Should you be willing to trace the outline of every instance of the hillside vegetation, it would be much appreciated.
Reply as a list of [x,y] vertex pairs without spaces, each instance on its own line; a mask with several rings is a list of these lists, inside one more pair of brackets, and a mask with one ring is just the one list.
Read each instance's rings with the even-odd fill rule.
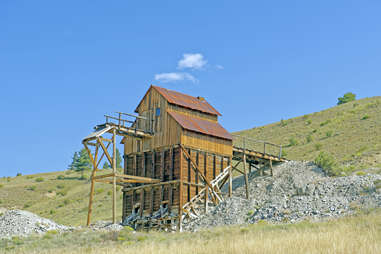
[[381,97],[379,96],[350,102],[333,107],[323,111],[281,121],[264,126],[238,132],[236,134],[283,145],[284,156],[289,159],[294,160],[314,160],[322,150],[334,156],[337,162],[341,172],[344,174],[348,174],[356,170],[363,170],[376,172],[380,172],[381,164]]
[[85,230],[62,234],[52,231],[43,236],[33,236],[26,238],[14,238],[10,240],[0,240],[0,249],[8,250],[7,253],[52,253],[56,254],[71,253],[196,253],[288,253],[296,254],[303,253],[381,253],[381,216],[380,209],[343,218],[324,222],[313,222],[305,221],[294,224],[283,224],[279,225],[262,222],[250,225],[218,227],[194,233],[187,233],[171,234],[164,232],[139,232],[133,233],[126,228],[119,232],[93,232]]
[[[77,226],[78,225],[85,225],[87,216],[89,191],[90,190],[89,171],[85,172],[85,179],[81,179],[81,173],[71,170],[55,172],[4,178],[0,178],[0,207],[4,207],[10,209],[21,209],[30,211],[46,218],[52,219],[56,222],[61,224]],[[111,220],[111,215],[112,185],[100,183],[96,183],[92,217],[92,221],[103,220]],[[122,198],[122,193],[117,186],[117,216],[121,218]],[[109,173],[112,171],[106,170],[101,170],[105,173]]]

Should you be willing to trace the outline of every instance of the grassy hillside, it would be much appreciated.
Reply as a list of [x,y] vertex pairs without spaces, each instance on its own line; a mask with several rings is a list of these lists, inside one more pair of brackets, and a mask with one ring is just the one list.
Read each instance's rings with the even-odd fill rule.
[[374,168],[373,171],[379,172],[381,165],[381,97],[373,97],[359,100],[333,107],[323,111],[310,114],[295,118],[284,120],[265,126],[237,132],[236,134],[251,137],[255,139],[264,140],[274,143],[285,145],[284,154],[288,159],[299,160],[313,160],[322,150],[330,153],[335,157],[343,172],[349,173],[354,170]]
[[276,225],[263,222],[249,225],[213,228],[195,233],[189,233],[169,234],[165,232],[142,232],[132,233],[126,229],[118,233],[112,232],[106,233],[102,232],[80,231],[69,234],[57,234],[51,231],[44,236],[34,236],[23,239],[17,238],[10,240],[0,240],[0,249],[8,250],[7,253],[52,253],[56,254],[71,253],[195,253],[288,253],[296,254],[304,253],[381,253],[381,214],[379,209],[371,212],[329,221],[316,223],[306,221],[294,224],[288,224]]
[[[10,209],[21,209],[30,211],[44,217],[52,219],[58,223],[69,225],[85,225],[87,216],[88,198],[90,187],[90,180],[80,180],[80,173],[71,170],[48,173],[4,178],[0,178],[0,207],[4,207]],[[100,183],[97,183],[95,190],[95,200],[92,218],[93,222],[97,220],[111,220],[111,209],[112,185]],[[121,217],[122,197],[121,191],[119,189],[117,199],[117,216]],[[106,169],[104,173],[110,173]],[[87,179],[90,172],[87,172]]]

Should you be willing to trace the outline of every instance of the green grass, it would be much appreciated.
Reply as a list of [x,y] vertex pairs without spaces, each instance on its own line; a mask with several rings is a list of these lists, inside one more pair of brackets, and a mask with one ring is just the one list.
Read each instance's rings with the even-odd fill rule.
[[[20,176],[9,178],[0,178],[0,194],[1,206],[10,209],[21,209],[30,211],[46,218],[52,219],[58,223],[77,226],[85,224],[87,216],[88,198],[91,183],[87,180],[79,180],[82,174],[72,171],[58,171],[56,172]],[[98,220],[112,220],[111,207],[111,199],[107,192],[111,190],[112,185],[101,183],[97,183],[95,188],[96,194],[94,197],[94,207],[92,217],[94,222]],[[122,193],[119,188],[117,200],[117,216],[121,218],[122,198],[121,200]],[[104,170],[104,173],[110,173],[110,170]],[[64,179],[58,179],[58,176],[64,176]],[[37,180],[42,178],[43,181]],[[88,175],[89,171],[85,173]]]
[[[381,158],[381,96],[376,97],[367,98],[347,103],[318,112],[290,119],[285,120],[264,126],[238,132],[236,134],[283,145],[288,159],[297,160],[309,160],[313,161],[321,151],[325,151],[333,156],[337,162],[337,166],[343,169],[360,170],[368,168],[374,168],[375,172],[380,171]],[[266,147],[267,151],[277,154],[278,150],[274,148]],[[257,150],[263,150],[262,146],[258,144]]]

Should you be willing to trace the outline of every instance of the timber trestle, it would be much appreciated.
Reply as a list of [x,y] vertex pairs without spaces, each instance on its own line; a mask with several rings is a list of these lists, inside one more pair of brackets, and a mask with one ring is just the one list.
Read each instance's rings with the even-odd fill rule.
[[[123,195],[122,224],[141,230],[158,229],[168,231],[181,231],[182,225],[208,211],[211,206],[215,206],[232,196],[232,177],[240,174],[244,175],[247,199],[249,198],[248,175],[252,170],[257,170],[261,175],[265,174],[264,169],[269,169],[272,176],[272,164],[287,161],[282,156],[282,146],[241,136],[232,135],[218,123],[218,117],[222,115],[216,110],[202,97],[194,97],[152,85],[135,110],[138,115],[116,112],[116,116],[105,115],[105,122],[95,127],[93,133],[81,140],[89,155],[92,166],[87,225],[90,225],[94,200],[95,182],[112,184],[112,222],[117,223],[116,212],[116,186],[121,186]],[[124,162],[123,169],[117,170],[116,137],[122,137],[121,143],[124,147]],[[104,160],[111,165],[112,170],[100,170],[99,165]],[[222,190],[226,183],[228,187],[226,192]]]

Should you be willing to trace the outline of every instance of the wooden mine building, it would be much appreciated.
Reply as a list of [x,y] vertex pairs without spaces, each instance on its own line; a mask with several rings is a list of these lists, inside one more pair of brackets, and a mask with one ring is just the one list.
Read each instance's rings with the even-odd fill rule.
[[[85,138],[83,143],[88,151],[93,164],[92,184],[90,194],[88,225],[92,208],[92,198],[94,191],[94,182],[105,182],[112,183],[114,187],[113,218],[115,223],[115,186],[121,184],[123,193],[122,223],[139,228],[161,227],[180,230],[183,219],[191,219],[201,212],[206,212],[209,204],[216,204],[224,199],[221,189],[225,183],[229,183],[229,196],[232,191],[232,171],[236,170],[244,175],[247,187],[247,175],[246,164],[259,170],[261,165],[285,160],[281,157],[281,147],[278,155],[266,154],[266,146],[277,146],[268,142],[258,141],[263,149],[263,153],[249,148],[250,139],[235,140],[233,145],[233,136],[218,123],[218,117],[222,115],[202,97],[195,97],[152,85],[146,93],[135,110],[136,115],[127,114],[118,112],[118,117],[106,116],[106,123],[95,126],[95,132]],[[115,166],[115,139],[116,135],[124,136],[121,142],[124,146],[124,174],[117,174]],[[96,176],[98,166],[105,154],[113,168],[113,173]],[[113,144],[113,156],[108,151],[108,146]],[[243,162],[243,171],[237,168],[237,164]],[[103,137],[107,133],[111,134],[113,138],[109,139]],[[235,166],[231,165],[233,160],[238,161]],[[90,150],[89,145],[95,148],[94,152]],[[99,151],[104,152],[98,159]],[[134,118],[130,121],[127,117]]]

